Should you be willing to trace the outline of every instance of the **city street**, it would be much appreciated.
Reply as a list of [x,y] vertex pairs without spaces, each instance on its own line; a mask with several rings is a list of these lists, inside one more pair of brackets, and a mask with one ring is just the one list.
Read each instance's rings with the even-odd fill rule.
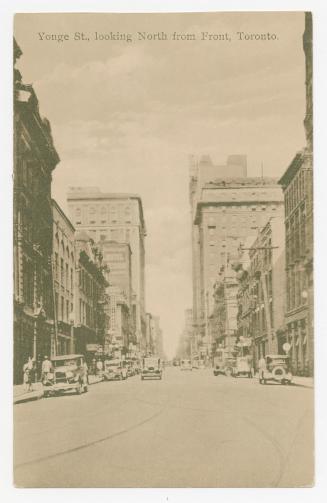
[[16,405],[14,409],[15,439],[15,484],[21,487],[281,487],[307,486],[313,484],[313,389],[303,386],[259,385],[257,379],[214,377],[211,370],[181,371],[178,367],[165,369],[162,381],[141,381],[140,376],[135,376],[125,381],[103,382],[90,387],[87,395],[69,395]]

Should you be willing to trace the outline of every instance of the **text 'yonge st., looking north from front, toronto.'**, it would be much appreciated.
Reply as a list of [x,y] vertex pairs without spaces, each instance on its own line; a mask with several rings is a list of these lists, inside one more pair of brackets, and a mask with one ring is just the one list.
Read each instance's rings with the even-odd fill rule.
[[96,31],[91,34],[76,31],[72,34],[66,33],[54,33],[38,32],[38,36],[40,41],[64,43],[71,40],[79,42],[80,41],[123,41],[127,42],[142,41],[204,41],[215,42],[250,41],[273,41],[278,40],[277,34],[268,32],[262,33],[249,33],[242,31],[238,31],[233,34],[228,32],[222,33],[212,33],[205,31],[198,33],[178,33],[176,32],[168,33],[164,31],[160,31],[153,33],[143,31],[134,33],[115,32],[111,31],[105,33]]

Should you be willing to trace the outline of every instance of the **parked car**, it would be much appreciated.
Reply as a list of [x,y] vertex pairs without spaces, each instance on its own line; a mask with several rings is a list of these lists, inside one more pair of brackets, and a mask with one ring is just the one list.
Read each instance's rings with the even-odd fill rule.
[[290,384],[292,381],[292,374],[290,370],[290,365],[289,356],[285,355],[265,355],[265,365],[259,368],[259,384],[265,384],[270,381],[276,382],[282,384]]
[[191,370],[192,372],[192,365],[191,360],[187,359],[182,359],[180,363],[180,370]]
[[141,380],[148,379],[148,378],[153,379],[162,379],[162,364],[160,358],[151,356],[153,357],[147,357],[143,358],[142,365],[141,376]]
[[134,362],[130,359],[128,359],[124,361],[123,365],[126,369],[127,373],[127,377],[131,377],[135,375],[135,369],[133,363]]
[[246,356],[240,356],[236,358],[236,364],[234,374],[235,377],[244,376],[251,378],[254,376],[254,371],[252,362],[252,358],[248,355]]
[[114,359],[110,360],[109,359],[104,361],[104,379],[108,381],[115,380],[122,380],[127,378],[127,371],[126,367],[123,367],[123,365],[122,360],[118,359]]
[[53,373],[48,373],[46,381],[43,383],[44,389],[44,395],[45,397],[62,393],[69,391],[74,391],[78,394],[88,391],[88,374],[87,367],[84,356],[81,354],[71,354],[69,355],[64,355],[52,358]]

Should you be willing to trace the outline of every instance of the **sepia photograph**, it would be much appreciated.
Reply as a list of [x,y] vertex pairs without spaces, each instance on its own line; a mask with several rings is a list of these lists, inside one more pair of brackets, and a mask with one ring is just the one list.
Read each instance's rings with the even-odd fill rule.
[[13,425],[13,481],[16,488],[312,488],[315,482],[314,397],[313,156],[313,17],[310,11],[137,13],[16,13],[13,22]]

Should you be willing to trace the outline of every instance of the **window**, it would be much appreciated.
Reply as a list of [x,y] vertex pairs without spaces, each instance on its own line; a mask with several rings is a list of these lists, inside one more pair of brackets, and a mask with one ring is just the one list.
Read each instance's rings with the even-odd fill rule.
[[82,218],[81,210],[80,208],[76,208],[75,211],[75,222],[77,225],[82,223],[81,217]]
[[96,222],[96,211],[94,207],[90,207],[89,210],[89,223],[91,224],[95,224]]
[[69,286],[69,267],[67,263],[65,265],[65,286],[68,290]]
[[105,206],[102,206],[100,210],[100,220],[102,224],[106,223],[107,221],[107,210]]
[[64,285],[64,261],[62,257],[60,260],[61,265],[60,268],[60,280],[62,285]]
[[111,206],[110,210],[111,222],[113,223],[117,222],[117,207],[115,206]]
[[54,270],[54,276],[57,281],[59,277],[59,272],[58,267],[59,269],[59,263],[58,254],[59,253],[55,252]]
[[73,291],[73,286],[74,288],[73,281],[73,268],[71,268],[70,271],[70,287],[72,293]]
[[65,297],[61,296],[61,310],[60,314],[61,320],[64,320],[64,314],[65,316],[64,309],[64,298]]
[[125,222],[130,223],[131,221],[131,210],[130,206],[125,206]]
[[70,317],[69,314],[70,316],[69,307],[69,302],[70,301],[66,300],[66,321],[68,322],[70,321]]
[[34,271],[33,264],[25,259],[23,259],[23,290],[24,300],[28,306],[32,307],[34,302]]

